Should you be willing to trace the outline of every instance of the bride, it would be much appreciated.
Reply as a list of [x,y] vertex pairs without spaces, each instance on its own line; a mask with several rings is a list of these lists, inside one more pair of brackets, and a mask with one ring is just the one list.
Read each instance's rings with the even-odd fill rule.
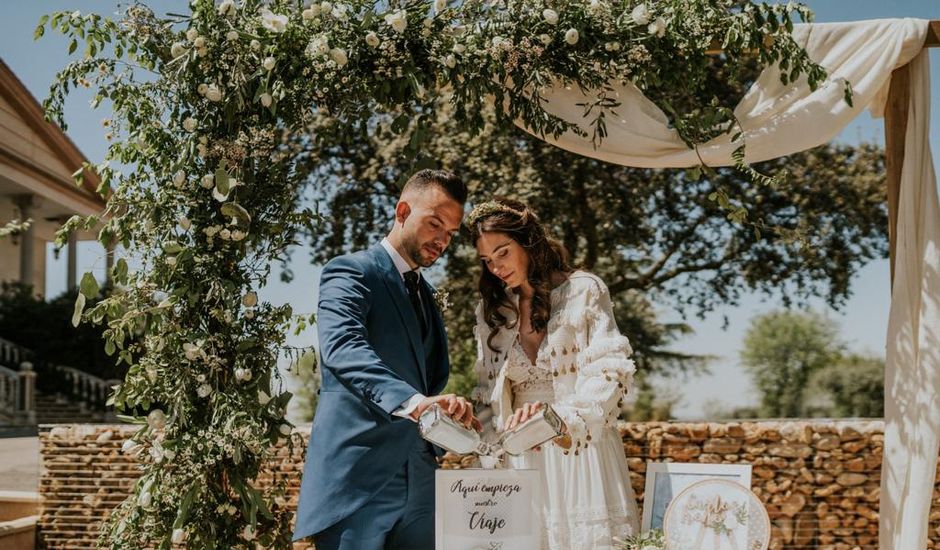
[[510,468],[539,470],[543,486],[543,549],[586,550],[614,548],[615,539],[638,533],[638,513],[621,439],[615,426],[622,401],[635,369],[628,340],[618,332],[607,287],[596,275],[570,267],[564,246],[547,236],[538,218],[524,203],[502,198],[478,205],[469,215],[467,225],[484,267],[478,284],[482,296],[475,329],[478,351],[476,370],[479,383],[472,397],[482,405],[491,405],[496,430],[509,430],[525,420],[549,403],[566,424],[566,434],[541,448],[507,459]]

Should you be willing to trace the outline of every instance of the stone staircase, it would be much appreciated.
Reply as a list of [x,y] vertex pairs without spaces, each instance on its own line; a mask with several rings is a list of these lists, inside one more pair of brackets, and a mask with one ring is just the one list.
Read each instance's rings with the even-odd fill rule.
[[50,424],[81,423],[93,424],[98,423],[111,423],[116,421],[113,413],[92,409],[83,402],[70,400],[64,396],[59,394],[52,395],[36,393],[36,421],[37,425]]

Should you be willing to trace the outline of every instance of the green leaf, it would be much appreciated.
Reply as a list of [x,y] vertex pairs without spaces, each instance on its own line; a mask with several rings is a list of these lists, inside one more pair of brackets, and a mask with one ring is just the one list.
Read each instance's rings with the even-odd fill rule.
[[235,220],[241,226],[248,226],[251,221],[251,217],[247,211],[247,210],[237,203],[231,202],[226,202],[221,207],[222,214]]
[[202,485],[196,482],[186,493],[181,502],[176,519],[173,525],[173,529],[181,528],[185,523],[188,518],[193,502],[198,495]]
[[96,297],[99,291],[99,286],[94,276],[91,272],[85,272],[80,283],[80,292],[86,297],[90,299]]
[[215,172],[215,185],[220,194],[224,195],[228,195],[230,191],[230,176],[225,169],[224,165],[220,165]]
[[71,54],[75,52],[78,46],[78,40],[73,38],[70,43],[68,49],[68,54]]
[[74,307],[73,315],[71,321],[73,327],[78,327],[81,320],[81,315],[84,309],[86,301],[85,294],[79,293],[76,299]]
[[39,24],[35,29],[33,35],[34,40],[37,40],[43,36],[45,31],[45,28],[43,24]]

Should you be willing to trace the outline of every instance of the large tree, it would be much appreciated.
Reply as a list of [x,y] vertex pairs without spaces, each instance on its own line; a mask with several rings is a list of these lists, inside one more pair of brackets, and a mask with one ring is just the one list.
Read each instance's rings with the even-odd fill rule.
[[[523,132],[489,127],[478,136],[458,130],[444,104],[428,131],[426,148],[416,164],[400,153],[413,137],[413,129],[398,135],[390,129],[392,119],[377,119],[369,139],[353,138],[332,152],[333,162],[316,174],[318,204],[326,225],[312,236],[314,262],[373,243],[388,229],[401,183],[417,165],[436,165],[454,170],[468,182],[473,202],[495,195],[510,195],[528,202],[582,266],[602,276],[611,290],[620,327],[632,339],[641,372],[667,372],[702,364],[693,357],[668,351],[668,344],[688,329],[684,324],[659,324],[653,305],[674,307],[684,314],[703,314],[717,307],[736,304],[742,294],[752,290],[780,296],[785,303],[803,303],[811,296],[823,297],[836,308],[851,294],[850,280],[861,265],[886,254],[886,212],[883,200],[883,151],[872,145],[853,146],[832,144],[756,166],[764,172],[790,171],[786,186],[772,187],[754,184],[735,169],[719,169],[710,177],[696,179],[684,170],[635,169],[608,164],[561,150]],[[471,328],[479,268],[471,242],[456,241],[447,252],[442,284],[449,290],[454,306],[446,314],[456,364],[454,388],[465,389],[474,351]],[[725,210],[709,196],[719,190],[750,205],[750,219],[784,231],[757,233],[752,226],[728,222]],[[791,230],[803,231],[806,240],[791,239]]]

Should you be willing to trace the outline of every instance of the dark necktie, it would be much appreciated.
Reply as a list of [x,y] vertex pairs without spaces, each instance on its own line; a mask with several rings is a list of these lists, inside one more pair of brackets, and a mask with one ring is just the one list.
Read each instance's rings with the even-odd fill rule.
[[404,273],[404,282],[413,308],[422,332],[422,336],[426,335],[427,329],[427,325],[420,297],[420,276],[416,271],[412,270]]

